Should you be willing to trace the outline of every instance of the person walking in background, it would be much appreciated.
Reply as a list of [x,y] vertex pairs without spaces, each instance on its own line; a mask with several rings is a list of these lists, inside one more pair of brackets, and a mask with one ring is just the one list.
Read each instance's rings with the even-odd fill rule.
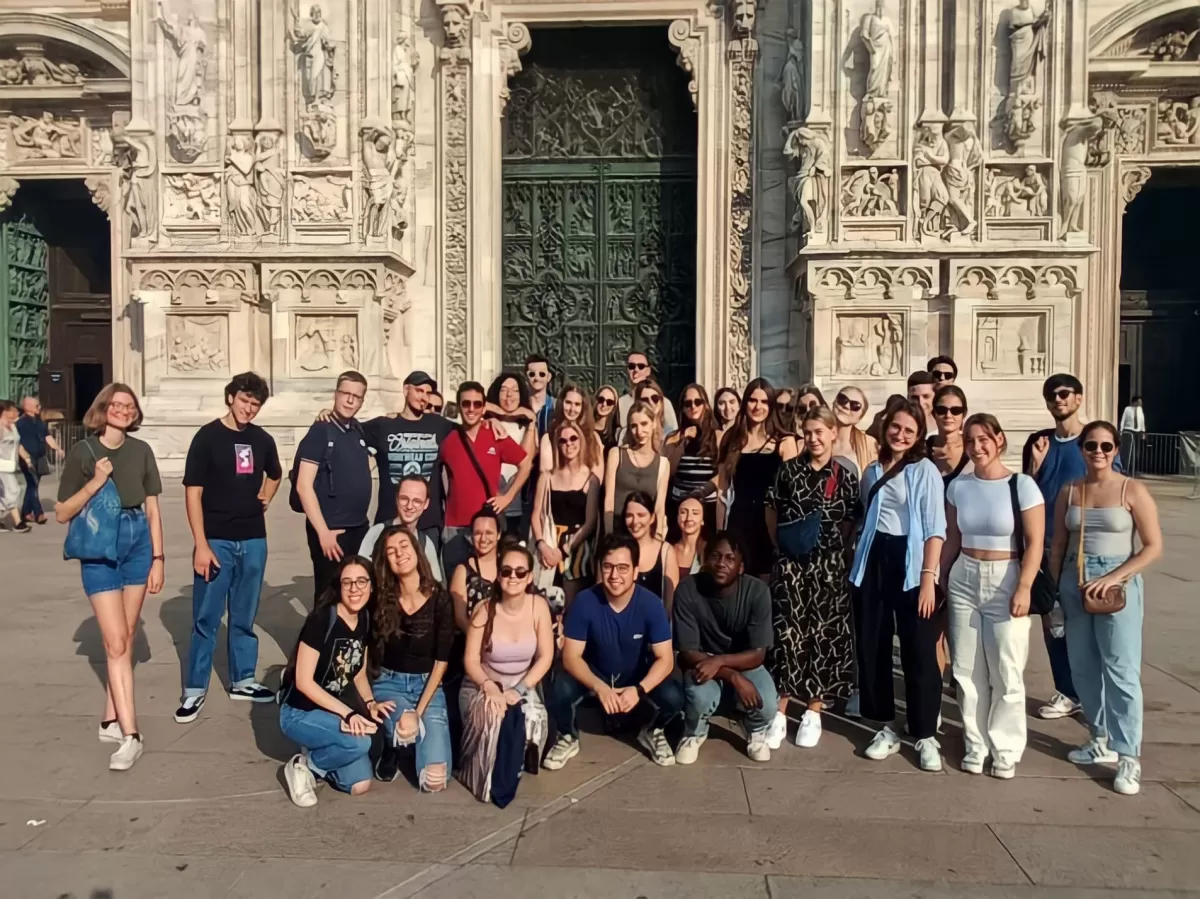
[[[634,350],[627,354],[626,361],[629,383],[629,389],[619,397],[618,408],[618,423],[620,427],[627,427],[629,412],[636,402],[635,390],[640,383],[653,378],[653,371],[645,352]],[[664,403],[663,412],[663,436],[673,433],[678,427],[675,410],[672,404]]]
[[143,744],[137,725],[133,680],[132,645],[146,593],[159,594],[165,579],[164,540],[159,500],[163,487],[153,452],[148,444],[129,435],[138,428],[144,418],[136,394],[125,384],[113,383],[100,390],[82,421],[88,436],[73,447],[64,462],[55,510],[56,520],[64,525],[80,514],[111,477],[120,499],[121,511],[117,526],[115,560],[81,560],[82,583],[96,618],[104,644],[107,666],[106,703],[98,734],[100,741],[119,744],[110,758],[110,770],[127,770],[142,756]]
[[368,512],[373,489],[369,447],[356,416],[364,403],[367,390],[367,378],[355,371],[346,371],[339,375],[336,383],[332,413],[328,421],[316,421],[298,445],[292,471],[293,491],[292,508],[305,513],[307,542],[313,567],[314,598],[319,600],[342,556],[357,552],[368,529]]
[[193,564],[192,628],[183,679],[183,697],[174,717],[179,724],[194,721],[202,709],[209,684],[218,628],[228,609],[229,698],[254,702],[271,702],[276,695],[255,680],[259,644],[254,629],[267,557],[265,514],[280,484],[282,472],[274,438],[252,422],[269,396],[267,381],[251,371],[235,376],[225,388],[226,415],[201,427],[189,447],[183,480],[188,521],[194,539]]
[[21,463],[26,485],[22,510],[22,518],[29,523],[45,524],[47,520],[40,498],[39,485],[44,470],[48,472],[48,451],[62,452],[41,416],[41,405],[37,397],[27,396],[21,400],[21,415],[16,424],[22,445],[29,457],[29,464]]
[[1126,472],[1131,478],[1138,475],[1139,457],[1146,444],[1147,430],[1142,397],[1135,394],[1120,415],[1121,457],[1125,463]]
[[32,460],[22,443],[17,424],[20,413],[15,404],[5,400],[0,400],[0,529],[7,525],[16,532],[27,533],[31,530],[29,522],[22,518],[22,502],[26,487],[20,471],[33,466]]

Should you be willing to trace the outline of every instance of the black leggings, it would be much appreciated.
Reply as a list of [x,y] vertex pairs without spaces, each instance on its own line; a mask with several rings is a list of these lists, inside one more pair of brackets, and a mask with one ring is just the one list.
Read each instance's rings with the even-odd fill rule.
[[919,589],[903,590],[906,567],[907,537],[876,533],[871,544],[860,589],[853,591],[861,713],[864,718],[881,723],[892,723],[896,713],[894,692],[892,652],[894,634],[899,636],[909,734],[916,739],[935,737],[941,702],[942,679],[937,662],[937,648],[940,632],[937,613],[925,619],[918,614]]

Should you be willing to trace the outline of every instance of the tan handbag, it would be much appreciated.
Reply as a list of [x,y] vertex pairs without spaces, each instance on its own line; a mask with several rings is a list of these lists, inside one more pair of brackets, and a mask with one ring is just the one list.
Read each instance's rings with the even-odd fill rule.
[[1114,614],[1125,608],[1126,603],[1125,584],[1112,585],[1098,595],[1086,593],[1085,587],[1084,539],[1086,516],[1086,484],[1080,483],[1080,515],[1079,544],[1077,554],[1077,577],[1083,609],[1089,614],[1098,615]]

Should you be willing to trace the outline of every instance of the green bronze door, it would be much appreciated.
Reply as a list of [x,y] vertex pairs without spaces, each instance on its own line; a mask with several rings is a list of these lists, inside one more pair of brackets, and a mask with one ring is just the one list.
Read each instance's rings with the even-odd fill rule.
[[687,77],[677,67],[663,29],[578,28],[537,31],[521,72],[511,80],[504,135],[503,184],[503,355],[505,367],[520,369],[527,355],[538,351],[550,359],[558,384],[570,379],[593,389],[602,384],[625,385],[625,356],[632,347],[647,352],[668,395],[674,399],[695,370],[695,116],[686,89]]
[[0,323],[4,330],[0,344],[0,395],[18,401],[22,396],[37,394],[38,369],[46,359],[49,314],[48,291],[47,244],[35,227],[24,219],[6,218],[0,224]]

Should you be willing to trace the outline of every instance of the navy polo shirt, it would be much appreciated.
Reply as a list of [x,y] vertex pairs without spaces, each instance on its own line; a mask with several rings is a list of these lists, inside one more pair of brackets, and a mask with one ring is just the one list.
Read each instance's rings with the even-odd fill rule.
[[614,612],[607,600],[602,586],[597,586],[579,593],[571,603],[564,622],[564,637],[585,643],[583,658],[593,673],[608,684],[619,686],[631,685],[648,671],[652,663],[650,645],[671,641],[671,628],[661,599],[645,588],[636,585],[629,604],[620,613]]
[[359,423],[355,419],[343,424],[331,421],[314,423],[297,448],[297,455],[303,461],[313,462],[319,466],[314,485],[314,491],[327,526],[332,529],[356,527],[367,524],[373,485],[369,460],[371,455]]

